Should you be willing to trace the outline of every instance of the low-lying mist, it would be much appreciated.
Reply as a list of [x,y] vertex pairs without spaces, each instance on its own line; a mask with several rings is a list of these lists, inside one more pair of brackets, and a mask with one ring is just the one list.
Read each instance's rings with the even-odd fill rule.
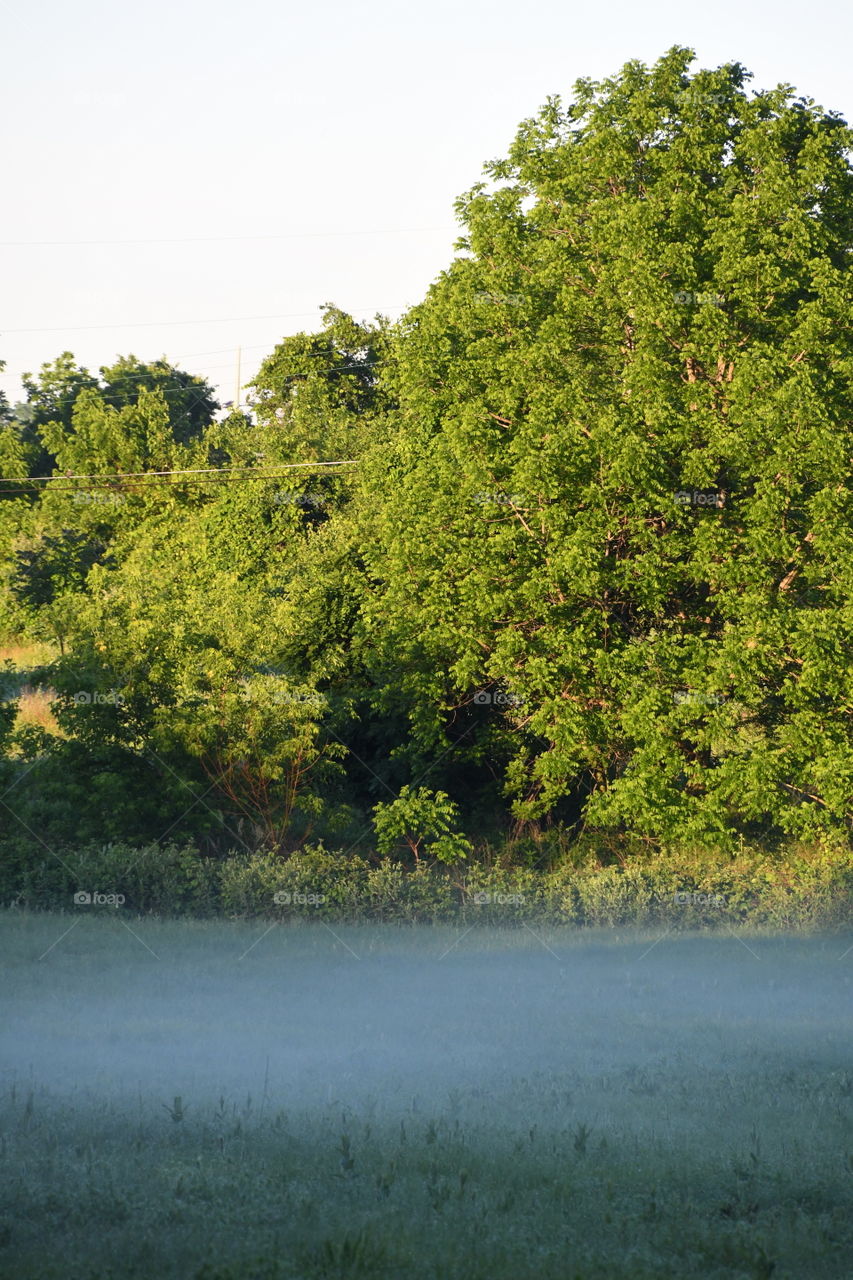
[[737,936],[730,932],[707,937],[512,930],[275,925],[166,923],[102,917],[6,917],[2,1084],[7,1089],[13,1079],[60,1094],[198,1099],[221,1094],[299,1107],[334,1102],[375,1102],[392,1109],[410,1107],[413,1098],[441,1100],[450,1090],[477,1088],[511,1103],[514,1082],[543,1075],[586,1077],[677,1070],[680,1064],[713,1073],[751,1065],[773,1077],[774,1068],[805,1066],[829,1073],[850,1068],[853,1021],[849,940]]
[[4,914],[0,1099],[0,1274],[22,1280],[608,1280],[844,1280],[853,1274],[853,936],[764,934],[723,928],[712,934],[516,928],[362,926],[137,920],[116,910],[109,914]]

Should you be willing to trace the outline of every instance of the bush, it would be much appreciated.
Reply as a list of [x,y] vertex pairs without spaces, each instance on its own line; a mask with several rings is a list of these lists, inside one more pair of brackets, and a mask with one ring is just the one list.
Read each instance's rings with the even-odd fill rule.
[[786,929],[842,927],[853,914],[853,861],[847,845],[796,845],[778,852],[746,847],[734,855],[715,850],[667,849],[603,866],[587,855],[580,866],[573,855],[549,871],[507,864],[506,858],[454,868],[422,862],[410,869],[386,857],[379,861],[313,844],[285,859],[267,850],[252,854],[233,852],[220,861],[202,857],[192,845],[146,843],[137,847],[119,842],[47,849],[28,840],[7,837],[0,847],[0,903],[31,908],[71,910],[76,891],[122,894],[126,910],[169,916],[206,916],[216,913],[248,917],[523,925],[529,922],[601,926],[662,924],[670,928],[704,928],[737,923]]
[[122,894],[126,909],[139,913],[208,915],[216,910],[218,895],[215,865],[201,857],[192,845],[152,843],[138,848],[122,843],[90,844],[74,848],[62,847],[54,851],[19,840],[3,844],[1,891],[3,903],[37,908],[66,910],[74,907],[74,894],[79,891]]
[[[321,844],[307,847],[284,860],[271,851],[245,855],[231,854],[221,864],[219,877],[221,909],[229,915],[270,915],[293,914],[309,907],[317,918],[347,915],[357,916],[363,911],[369,864],[361,857],[327,851]],[[289,894],[291,901],[281,900]],[[314,900],[302,902],[300,898]]]

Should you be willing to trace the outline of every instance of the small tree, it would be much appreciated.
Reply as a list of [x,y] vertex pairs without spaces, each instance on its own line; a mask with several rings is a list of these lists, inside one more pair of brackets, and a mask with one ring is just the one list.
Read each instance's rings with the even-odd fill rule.
[[471,843],[456,828],[458,821],[458,808],[446,793],[422,788],[414,791],[406,784],[395,801],[375,805],[373,812],[378,851],[384,855],[389,854],[401,843],[408,845],[418,864],[423,848],[444,863],[451,864],[464,860],[472,851]]

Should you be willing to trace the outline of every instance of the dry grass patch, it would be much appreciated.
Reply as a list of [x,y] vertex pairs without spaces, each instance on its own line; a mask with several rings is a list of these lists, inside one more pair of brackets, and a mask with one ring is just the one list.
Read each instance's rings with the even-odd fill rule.
[[29,725],[35,725],[56,736],[66,736],[61,729],[51,709],[51,704],[56,695],[55,690],[49,689],[34,689],[29,686],[24,686],[17,700],[18,708],[15,728],[19,729]]
[[45,664],[53,660],[57,656],[58,650],[54,644],[38,641],[30,642],[11,640],[0,644],[0,667],[6,662],[11,662],[14,668],[19,670],[26,669]]

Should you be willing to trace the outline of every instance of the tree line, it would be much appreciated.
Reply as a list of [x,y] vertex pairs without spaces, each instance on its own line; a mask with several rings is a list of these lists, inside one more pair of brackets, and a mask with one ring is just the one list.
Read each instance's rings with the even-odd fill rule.
[[52,727],[15,721],[19,675],[8,665],[0,721],[8,839],[57,842],[188,837],[213,855],[242,844],[290,854],[312,840],[343,849],[359,841],[451,862],[476,855],[477,842],[555,828],[647,845],[849,838],[853,808],[853,434],[851,430],[853,186],[848,125],[787,86],[753,93],[740,63],[691,73],[692,52],[675,47],[651,67],[632,61],[610,80],[577,82],[571,102],[552,97],[456,206],[461,230],[451,263],[403,319],[361,322],[329,304],[319,331],[284,338],[261,365],[247,410],[222,414],[211,386],[168,362],[123,358],[92,375],[67,352],[26,379],[23,404],[0,403],[0,627],[6,635],[48,642],[56,655],[27,678],[55,692]]

